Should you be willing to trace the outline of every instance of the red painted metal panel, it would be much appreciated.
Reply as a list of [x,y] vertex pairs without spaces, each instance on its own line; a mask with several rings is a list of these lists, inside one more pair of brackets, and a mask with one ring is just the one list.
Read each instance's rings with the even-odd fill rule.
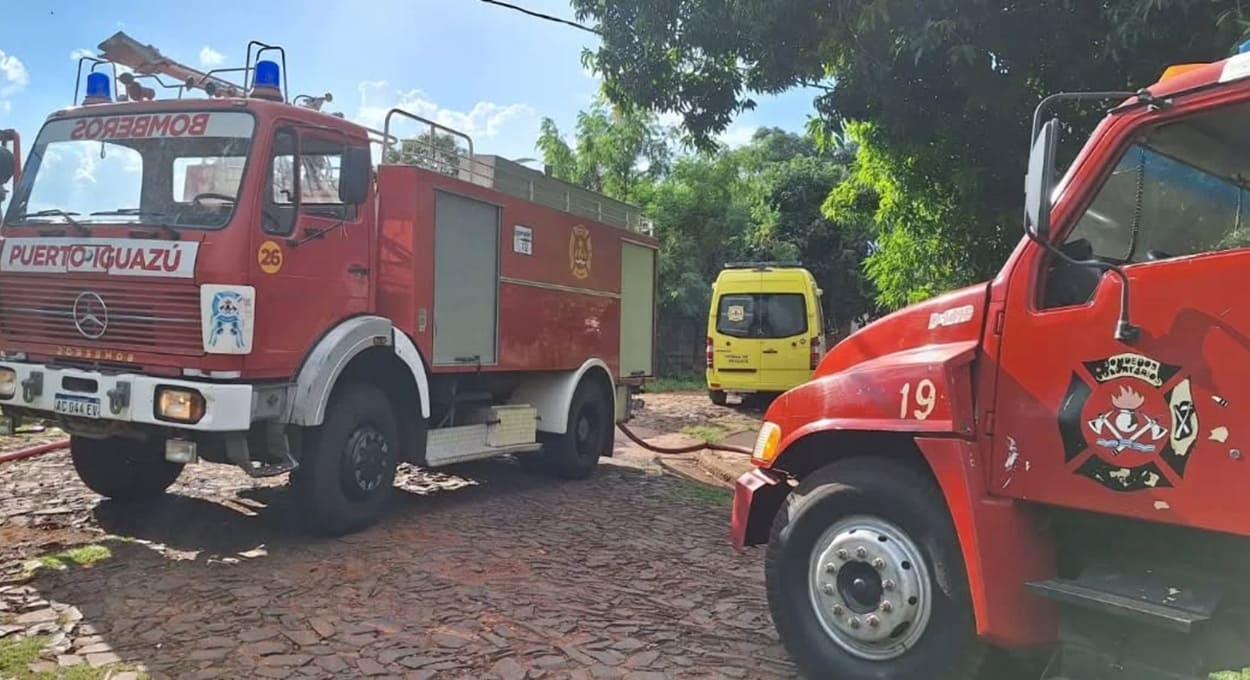
[[500,367],[525,370],[570,370],[579,367],[588,358],[601,358],[615,376],[619,365],[620,303],[617,299],[503,283],[500,292]]
[[917,438],[917,443],[942,489],[960,541],[971,592],[979,635],[998,645],[1020,647],[1053,643],[1057,633],[1057,613],[1053,603],[1026,592],[1025,583],[1052,577],[1055,572],[1052,538],[1026,506],[1018,502],[990,497],[986,488],[984,473],[979,469],[977,448],[973,443],[951,438]]
[[972,437],[974,424],[969,366],[976,356],[977,341],[968,340],[942,345],[928,346],[884,356],[836,373],[822,375],[782,395],[769,409],[766,418],[782,429],[779,459],[791,445],[809,435],[820,431],[837,430],[949,433]]

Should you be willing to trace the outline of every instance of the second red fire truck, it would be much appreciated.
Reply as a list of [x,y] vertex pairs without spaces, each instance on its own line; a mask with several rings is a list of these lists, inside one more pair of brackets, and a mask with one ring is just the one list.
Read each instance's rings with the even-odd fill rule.
[[[73,463],[85,484],[105,496],[129,501],[161,494],[191,461],[231,463],[256,476],[289,473],[312,526],[333,534],[359,529],[379,516],[400,461],[435,467],[506,454],[562,477],[586,477],[612,449],[615,422],[627,418],[630,388],[651,375],[656,243],[637,208],[564,183],[501,157],[475,154],[471,138],[396,108],[379,132],[319,110],[328,97],[288,98],[284,85],[285,54],[280,47],[252,43],[245,67],[200,74],[119,33],[101,44],[102,57],[86,59],[86,94],[80,105],[52,113],[29,149],[0,230],[0,405],[8,416],[54,418],[71,434]],[[135,70],[123,83],[129,101],[113,100],[118,64]],[[401,121],[417,122],[425,133],[401,141],[395,132]]]

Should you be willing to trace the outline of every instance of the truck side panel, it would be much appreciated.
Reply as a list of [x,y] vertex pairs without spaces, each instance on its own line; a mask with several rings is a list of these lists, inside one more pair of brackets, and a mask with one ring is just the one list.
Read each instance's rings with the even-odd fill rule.
[[[406,166],[381,166],[378,171],[381,194],[381,241],[378,310],[412,336],[425,356],[433,356],[434,298],[434,230],[437,190],[497,205],[500,209],[498,360],[494,366],[482,366],[483,371],[575,370],[591,356],[603,360],[616,375],[620,365],[622,240],[648,245],[652,239],[433,172]],[[476,366],[446,366],[432,368],[436,372],[478,370]]]

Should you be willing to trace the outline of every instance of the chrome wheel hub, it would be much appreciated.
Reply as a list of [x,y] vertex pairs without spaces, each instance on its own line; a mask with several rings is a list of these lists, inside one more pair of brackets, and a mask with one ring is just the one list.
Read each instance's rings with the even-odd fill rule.
[[842,648],[860,658],[879,661],[895,658],[914,646],[923,635],[931,614],[933,586],[920,548],[901,528],[881,518],[868,516],[853,516],[842,519],[824,532],[813,549],[809,566],[809,587],[811,603],[826,633]]

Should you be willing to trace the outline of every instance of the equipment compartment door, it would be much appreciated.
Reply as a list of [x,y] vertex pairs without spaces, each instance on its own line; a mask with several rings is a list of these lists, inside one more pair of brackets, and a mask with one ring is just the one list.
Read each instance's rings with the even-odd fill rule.
[[497,361],[499,208],[494,205],[448,193],[436,192],[435,212],[434,351],[433,364],[438,365],[493,365]]
[[619,373],[623,377],[653,375],[652,352],[654,333],[655,249],[622,241],[620,366]]

